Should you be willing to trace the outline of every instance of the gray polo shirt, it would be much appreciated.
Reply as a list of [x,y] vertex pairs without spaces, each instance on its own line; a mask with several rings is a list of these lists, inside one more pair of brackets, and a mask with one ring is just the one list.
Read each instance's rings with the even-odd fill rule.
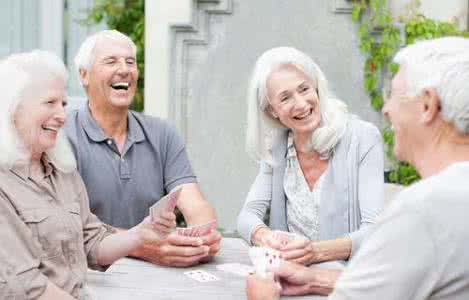
[[91,211],[107,224],[123,228],[129,228],[141,222],[148,212],[150,206],[175,187],[182,184],[196,182],[196,178],[190,165],[183,141],[177,134],[175,129],[162,120],[131,111],[128,112],[128,133],[122,154],[118,150],[114,140],[107,137],[92,116],[87,104],[80,108],[72,111],[68,114],[65,129],[75,155],[80,173],[86,186],[89,195]]

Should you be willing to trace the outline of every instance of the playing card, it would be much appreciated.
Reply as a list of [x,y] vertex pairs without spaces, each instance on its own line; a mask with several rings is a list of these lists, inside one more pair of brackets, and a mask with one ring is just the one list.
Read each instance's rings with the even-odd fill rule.
[[223,271],[230,273],[232,273],[239,276],[245,277],[254,272],[254,268],[251,266],[243,264],[237,263],[228,263],[224,264],[220,264],[216,266],[217,269]]
[[212,230],[216,228],[216,220],[213,220],[201,225],[197,225],[185,228],[179,228],[181,227],[176,228],[176,230],[177,234],[186,236],[197,237],[204,236],[210,233],[211,231]]
[[275,268],[279,266],[281,260],[281,256],[279,251],[266,247],[251,247],[249,250],[249,256],[253,264],[253,265],[257,275],[258,273],[261,277],[265,277],[267,273],[270,269]]
[[175,209],[177,202],[178,198],[182,188],[180,188],[176,190],[163,197],[153,205],[150,208],[150,216],[152,220],[153,222],[159,213],[160,214],[165,211],[172,211]]
[[184,272],[185,275],[197,281],[201,282],[205,282],[216,281],[220,280],[218,277],[210,273],[203,270],[197,269],[198,270],[193,270]]

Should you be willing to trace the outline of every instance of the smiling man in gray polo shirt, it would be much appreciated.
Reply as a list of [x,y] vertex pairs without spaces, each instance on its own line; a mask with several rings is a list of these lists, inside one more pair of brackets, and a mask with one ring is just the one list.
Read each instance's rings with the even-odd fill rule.
[[[183,142],[174,129],[162,120],[131,111],[129,107],[134,97],[137,85],[138,73],[136,62],[136,46],[126,35],[114,30],[105,30],[88,37],[82,45],[75,59],[75,63],[88,98],[88,103],[81,108],[73,111],[67,117],[66,132],[76,156],[79,169],[88,191],[91,210],[104,222],[116,227],[127,229],[141,222],[148,214],[149,207],[164,195],[178,187],[183,187],[177,205],[189,225],[205,223],[216,218],[214,209],[204,198],[200,191],[194,174],[191,168]],[[219,251],[220,235],[216,231],[202,238],[183,237],[172,233],[163,241],[147,241],[144,246],[132,255],[157,264],[171,266],[192,266],[213,256]]]

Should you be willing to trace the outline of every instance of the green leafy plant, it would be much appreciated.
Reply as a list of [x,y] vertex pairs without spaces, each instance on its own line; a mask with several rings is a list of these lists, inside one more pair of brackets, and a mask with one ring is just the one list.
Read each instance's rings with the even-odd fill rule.
[[127,35],[133,40],[137,47],[137,64],[139,72],[139,79],[137,85],[137,90],[132,108],[138,111],[142,111],[144,103],[144,45],[145,41],[144,28],[144,0],[95,0],[93,8],[89,12],[86,21],[91,24],[98,24],[102,22],[105,22],[108,28],[117,30]]
[[[409,45],[418,40],[429,39],[445,36],[469,36],[468,31],[459,31],[455,24],[433,20],[418,13],[420,1],[416,0],[410,2],[408,6],[408,14],[400,19],[401,24],[396,24],[393,20],[386,0],[354,0],[352,14],[352,20],[359,24],[360,49],[365,56],[364,71],[364,89],[369,95],[372,107],[377,110],[381,109],[384,103],[381,88],[383,84],[383,78],[389,73],[393,74],[397,72],[398,66],[392,62],[392,57],[401,46]],[[382,131],[388,159],[393,169],[389,172],[387,180],[392,183],[408,185],[420,179],[415,169],[407,163],[397,161],[393,154],[394,136],[390,129],[385,127]]]

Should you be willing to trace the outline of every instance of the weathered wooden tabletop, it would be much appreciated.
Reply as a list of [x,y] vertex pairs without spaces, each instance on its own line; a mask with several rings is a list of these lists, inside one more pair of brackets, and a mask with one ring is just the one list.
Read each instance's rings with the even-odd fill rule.
[[[248,246],[243,240],[235,238],[223,238],[219,255],[211,262],[190,268],[172,268],[153,265],[149,263],[133,259],[125,258],[118,261],[104,273],[92,271],[88,271],[88,289],[94,300],[102,299],[125,300],[186,299],[199,299],[204,300],[221,299],[225,300],[236,299],[246,299],[245,290],[245,277],[241,277],[234,274],[221,271],[216,268],[217,264],[232,263],[251,264],[248,255]],[[187,270],[202,269],[220,278],[219,281],[200,283],[182,274]],[[304,299],[325,299],[325,297],[315,296],[309,296]],[[294,297],[293,299],[303,299],[302,297]],[[287,296],[281,299],[289,299]]]

